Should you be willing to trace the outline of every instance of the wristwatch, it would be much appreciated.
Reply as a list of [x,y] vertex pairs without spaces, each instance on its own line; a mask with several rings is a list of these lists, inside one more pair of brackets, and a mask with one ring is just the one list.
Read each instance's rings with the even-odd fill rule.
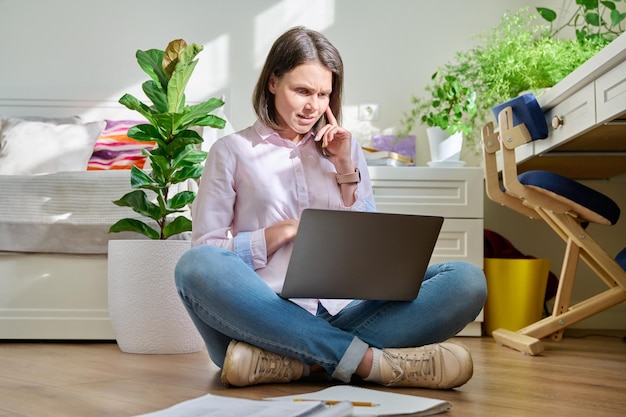
[[358,168],[355,168],[354,172],[347,174],[336,174],[336,180],[338,184],[355,183],[359,183],[361,180],[360,172]]

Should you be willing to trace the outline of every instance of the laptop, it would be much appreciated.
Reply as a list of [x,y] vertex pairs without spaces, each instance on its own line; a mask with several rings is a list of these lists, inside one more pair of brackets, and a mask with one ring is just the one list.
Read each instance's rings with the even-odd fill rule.
[[287,298],[359,299],[376,300],[414,300],[417,296],[443,223],[443,217],[339,210],[305,209],[302,215],[280,297]]

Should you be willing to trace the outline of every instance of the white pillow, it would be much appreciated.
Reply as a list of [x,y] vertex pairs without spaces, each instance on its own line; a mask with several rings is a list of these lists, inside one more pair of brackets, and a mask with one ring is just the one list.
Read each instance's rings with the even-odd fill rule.
[[97,139],[105,126],[105,121],[94,122],[85,124],[56,124],[12,118],[0,119],[0,175],[23,175],[64,171],[78,171],[85,170]]

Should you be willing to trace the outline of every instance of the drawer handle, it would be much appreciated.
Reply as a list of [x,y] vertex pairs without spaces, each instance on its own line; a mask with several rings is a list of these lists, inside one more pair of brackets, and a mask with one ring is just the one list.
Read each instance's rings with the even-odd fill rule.
[[558,116],[554,116],[552,119],[552,125],[553,129],[557,129],[561,126],[563,126],[563,119],[562,119]]

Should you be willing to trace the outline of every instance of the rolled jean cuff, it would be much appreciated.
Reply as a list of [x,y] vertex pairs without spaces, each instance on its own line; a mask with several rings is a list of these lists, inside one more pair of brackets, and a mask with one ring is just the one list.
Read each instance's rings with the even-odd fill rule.
[[370,346],[356,337],[355,336],[331,376],[336,379],[346,383],[350,381],[358,366]]

